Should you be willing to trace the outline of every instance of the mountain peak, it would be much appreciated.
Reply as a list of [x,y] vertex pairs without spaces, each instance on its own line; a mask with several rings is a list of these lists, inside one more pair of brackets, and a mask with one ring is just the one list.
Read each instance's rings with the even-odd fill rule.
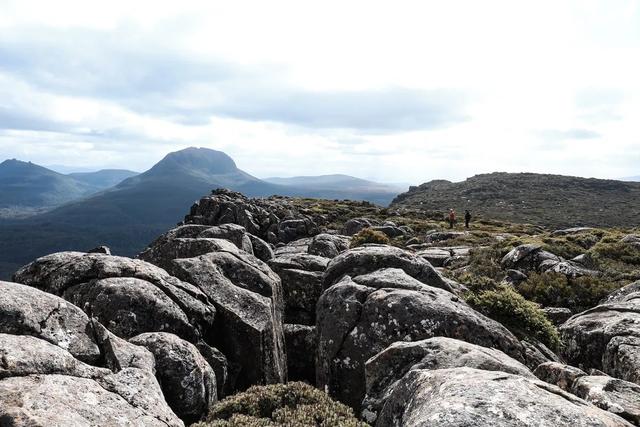
[[166,173],[170,171],[187,171],[191,174],[220,175],[238,172],[238,169],[233,159],[223,152],[205,148],[190,147],[185,149],[168,154],[149,171],[151,173]]

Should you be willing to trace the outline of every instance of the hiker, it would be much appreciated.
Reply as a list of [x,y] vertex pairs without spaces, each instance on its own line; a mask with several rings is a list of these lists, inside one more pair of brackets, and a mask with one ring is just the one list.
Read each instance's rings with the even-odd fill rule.
[[465,210],[465,214],[464,218],[465,222],[465,228],[469,228],[469,224],[471,219],[471,215],[469,211],[470,210]]
[[449,227],[450,229],[454,228],[455,220],[455,212],[453,208],[452,207],[449,211],[448,219],[449,221],[450,227]]

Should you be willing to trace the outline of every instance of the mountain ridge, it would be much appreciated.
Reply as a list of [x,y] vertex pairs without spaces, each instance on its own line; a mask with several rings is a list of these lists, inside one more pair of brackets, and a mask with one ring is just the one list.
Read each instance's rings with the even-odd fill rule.
[[436,180],[411,187],[408,192],[398,195],[392,202],[391,207],[408,207],[429,210],[440,210],[444,212],[450,208],[454,208],[460,212],[469,209],[474,214],[514,222],[524,222],[552,227],[575,226],[601,226],[610,227],[635,225],[640,221],[640,183],[623,181],[548,174],[495,172],[488,174],[479,174],[459,182]]

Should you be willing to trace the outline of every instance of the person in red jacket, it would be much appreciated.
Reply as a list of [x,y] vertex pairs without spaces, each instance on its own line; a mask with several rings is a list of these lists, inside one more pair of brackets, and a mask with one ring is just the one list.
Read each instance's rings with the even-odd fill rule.
[[455,211],[452,207],[449,212],[448,218],[450,226],[449,228],[453,229],[456,220],[456,216]]

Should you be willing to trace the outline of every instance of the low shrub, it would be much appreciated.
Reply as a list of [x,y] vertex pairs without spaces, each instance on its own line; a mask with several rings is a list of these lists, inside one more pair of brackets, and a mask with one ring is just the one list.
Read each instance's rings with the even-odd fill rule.
[[518,285],[518,292],[528,299],[547,307],[565,307],[570,309],[575,313],[580,312],[597,305],[601,299],[605,297],[625,284],[591,276],[585,276],[573,279],[559,273],[530,273],[526,281]]
[[280,426],[325,427],[335,426],[354,427],[367,427],[367,425],[354,417],[352,409],[340,403],[334,401],[325,393],[307,384],[299,382],[251,387],[245,392],[231,396],[216,404],[212,407],[206,421],[193,425],[197,427],[275,427]]
[[541,342],[556,352],[560,345],[560,338],[557,330],[537,304],[527,300],[510,286],[493,283],[485,279],[480,279],[475,283],[466,283],[470,290],[464,294],[464,298],[473,308],[485,315],[499,322],[516,335],[524,339],[530,337]]
[[360,246],[364,244],[372,243],[377,244],[388,244],[390,240],[387,235],[380,231],[374,230],[371,228],[364,228],[359,232],[352,237],[351,244],[352,248]]

